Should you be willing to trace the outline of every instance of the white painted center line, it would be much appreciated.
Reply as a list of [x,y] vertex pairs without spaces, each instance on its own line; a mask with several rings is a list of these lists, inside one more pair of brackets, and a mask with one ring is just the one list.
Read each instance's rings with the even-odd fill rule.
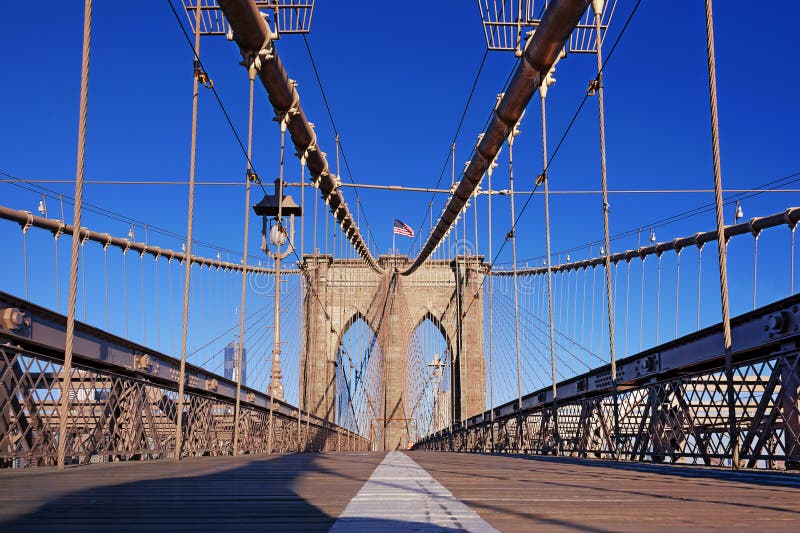
[[401,452],[389,452],[329,530],[334,533],[345,532],[395,530],[428,532],[441,531],[464,531],[485,533],[498,532],[476,513],[453,495],[407,455]]

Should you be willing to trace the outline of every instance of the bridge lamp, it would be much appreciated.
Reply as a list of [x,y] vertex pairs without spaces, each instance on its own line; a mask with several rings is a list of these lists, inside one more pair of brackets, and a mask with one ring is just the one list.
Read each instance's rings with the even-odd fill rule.
[[652,228],[650,230],[650,235],[649,239],[651,243],[655,243],[656,241],[656,236]]
[[47,211],[44,194],[41,201],[39,201],[38,208],[38,212],[44,216],[46,219],[47,215]]
[[[277,247],[283,246],[289,239],[289,246],[293,249],[294,235],[294,218],[302,216],[302,208],[288,195],[282,195],[282,188],[279,180],[275,180],[275,195],[265,195],[263,199],[252,207],[255,214],[263,218],[262,237],[262,250],[273,256],[267,249],[267,236],[269,236],[269,243]],[[283,218],[287,215],[290,220],[290,229],[288,233],[283,224]],[[291,251],[287,250],[285,256]]]
[[743,208],[742,207],[739,201],[737,200],[735,204],[735,212],[734,223],[738,222],[740,219],[744,218]]
[[[275,193],[271,195],[265,195],[263,199],[252,207],[256,215],[262,217],[262,250],[270,257],[274,259],[275,265],[275,273],[273,337],[274,338],[272,355],[271,378],[268,387],[268,393],[272,399],[284,400],[284,388],[282,383],[280,326],[281,310],[281,260],[294,251],[294,216],[302,216],[302,208],[289,196],[283,195],[283,185],[279,178],[275,182]],[[290,219],[290,231],[289,235],[283,225],[283,219],[287,215]],[[276,248],[275,252],[270,252],[267,241],[269,235],[269,242]],[[289,242],[285,251],[281,252],[281,246],[287,243],[287,237]]]

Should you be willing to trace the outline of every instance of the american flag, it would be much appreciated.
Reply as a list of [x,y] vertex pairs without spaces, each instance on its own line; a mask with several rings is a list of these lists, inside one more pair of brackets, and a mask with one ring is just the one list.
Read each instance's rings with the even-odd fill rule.
[[401,221],[397,219],[394,219],[393,233],[409,237],[414,237],[414,230],[406,224]]

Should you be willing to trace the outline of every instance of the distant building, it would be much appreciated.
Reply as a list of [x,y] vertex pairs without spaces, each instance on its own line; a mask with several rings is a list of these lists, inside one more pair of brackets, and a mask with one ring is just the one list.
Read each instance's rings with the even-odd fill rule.
[[[224,377],[231,380],[236,381],[238,377],[236,365],[239,346],[237,342],[230,342],[224,349]],[[246,386],[247,368],[246,358],[247,350],[243,348],[241,360],[242,371],[241,384]]]

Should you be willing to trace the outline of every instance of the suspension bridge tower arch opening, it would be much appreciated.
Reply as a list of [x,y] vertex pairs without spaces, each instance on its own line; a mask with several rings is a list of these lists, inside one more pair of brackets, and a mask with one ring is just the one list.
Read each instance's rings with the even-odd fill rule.
[[[335,259],[330,255],[304,255],[301,267],[304,273],[304,319],[306,323],[300,389],[301,407],[322,418],[332,421],[337,419],[336,398],[345,392],[344,387],[354,387],[351,395],[364,394],[364,401],[371,397],[375,408],[363,408],[377,414],[362,431],[368,431],[378,449],[396,450],[406,448],[412,428],[414,398],[409,398],[409,366],[408,358],[409,346],[418,328],[428,320],[440,332],[446,343],[449,357],[448,383],[452,383],[449,420],[463,420],[484,410],[486,405],[485,377],[486,369],[483,350],[483,278],[486,268],[480,256],[460,256],[453,260],[432,260],[409,275],[402,275],[410,263],[406,256],[381,256],[378,261],[385,273],[379,275],[363,261],[355,259]],[[380,364],[372,363],[364,368],[356,384],[355,374],[345,380],[344,364],[350,364],[341,347],[346,350],[348,333],[355,327],[362,329],[362,322],[374,335],[371,358],[380,353]],[[369,394],[355,389],[368,386],[374,388]]]

